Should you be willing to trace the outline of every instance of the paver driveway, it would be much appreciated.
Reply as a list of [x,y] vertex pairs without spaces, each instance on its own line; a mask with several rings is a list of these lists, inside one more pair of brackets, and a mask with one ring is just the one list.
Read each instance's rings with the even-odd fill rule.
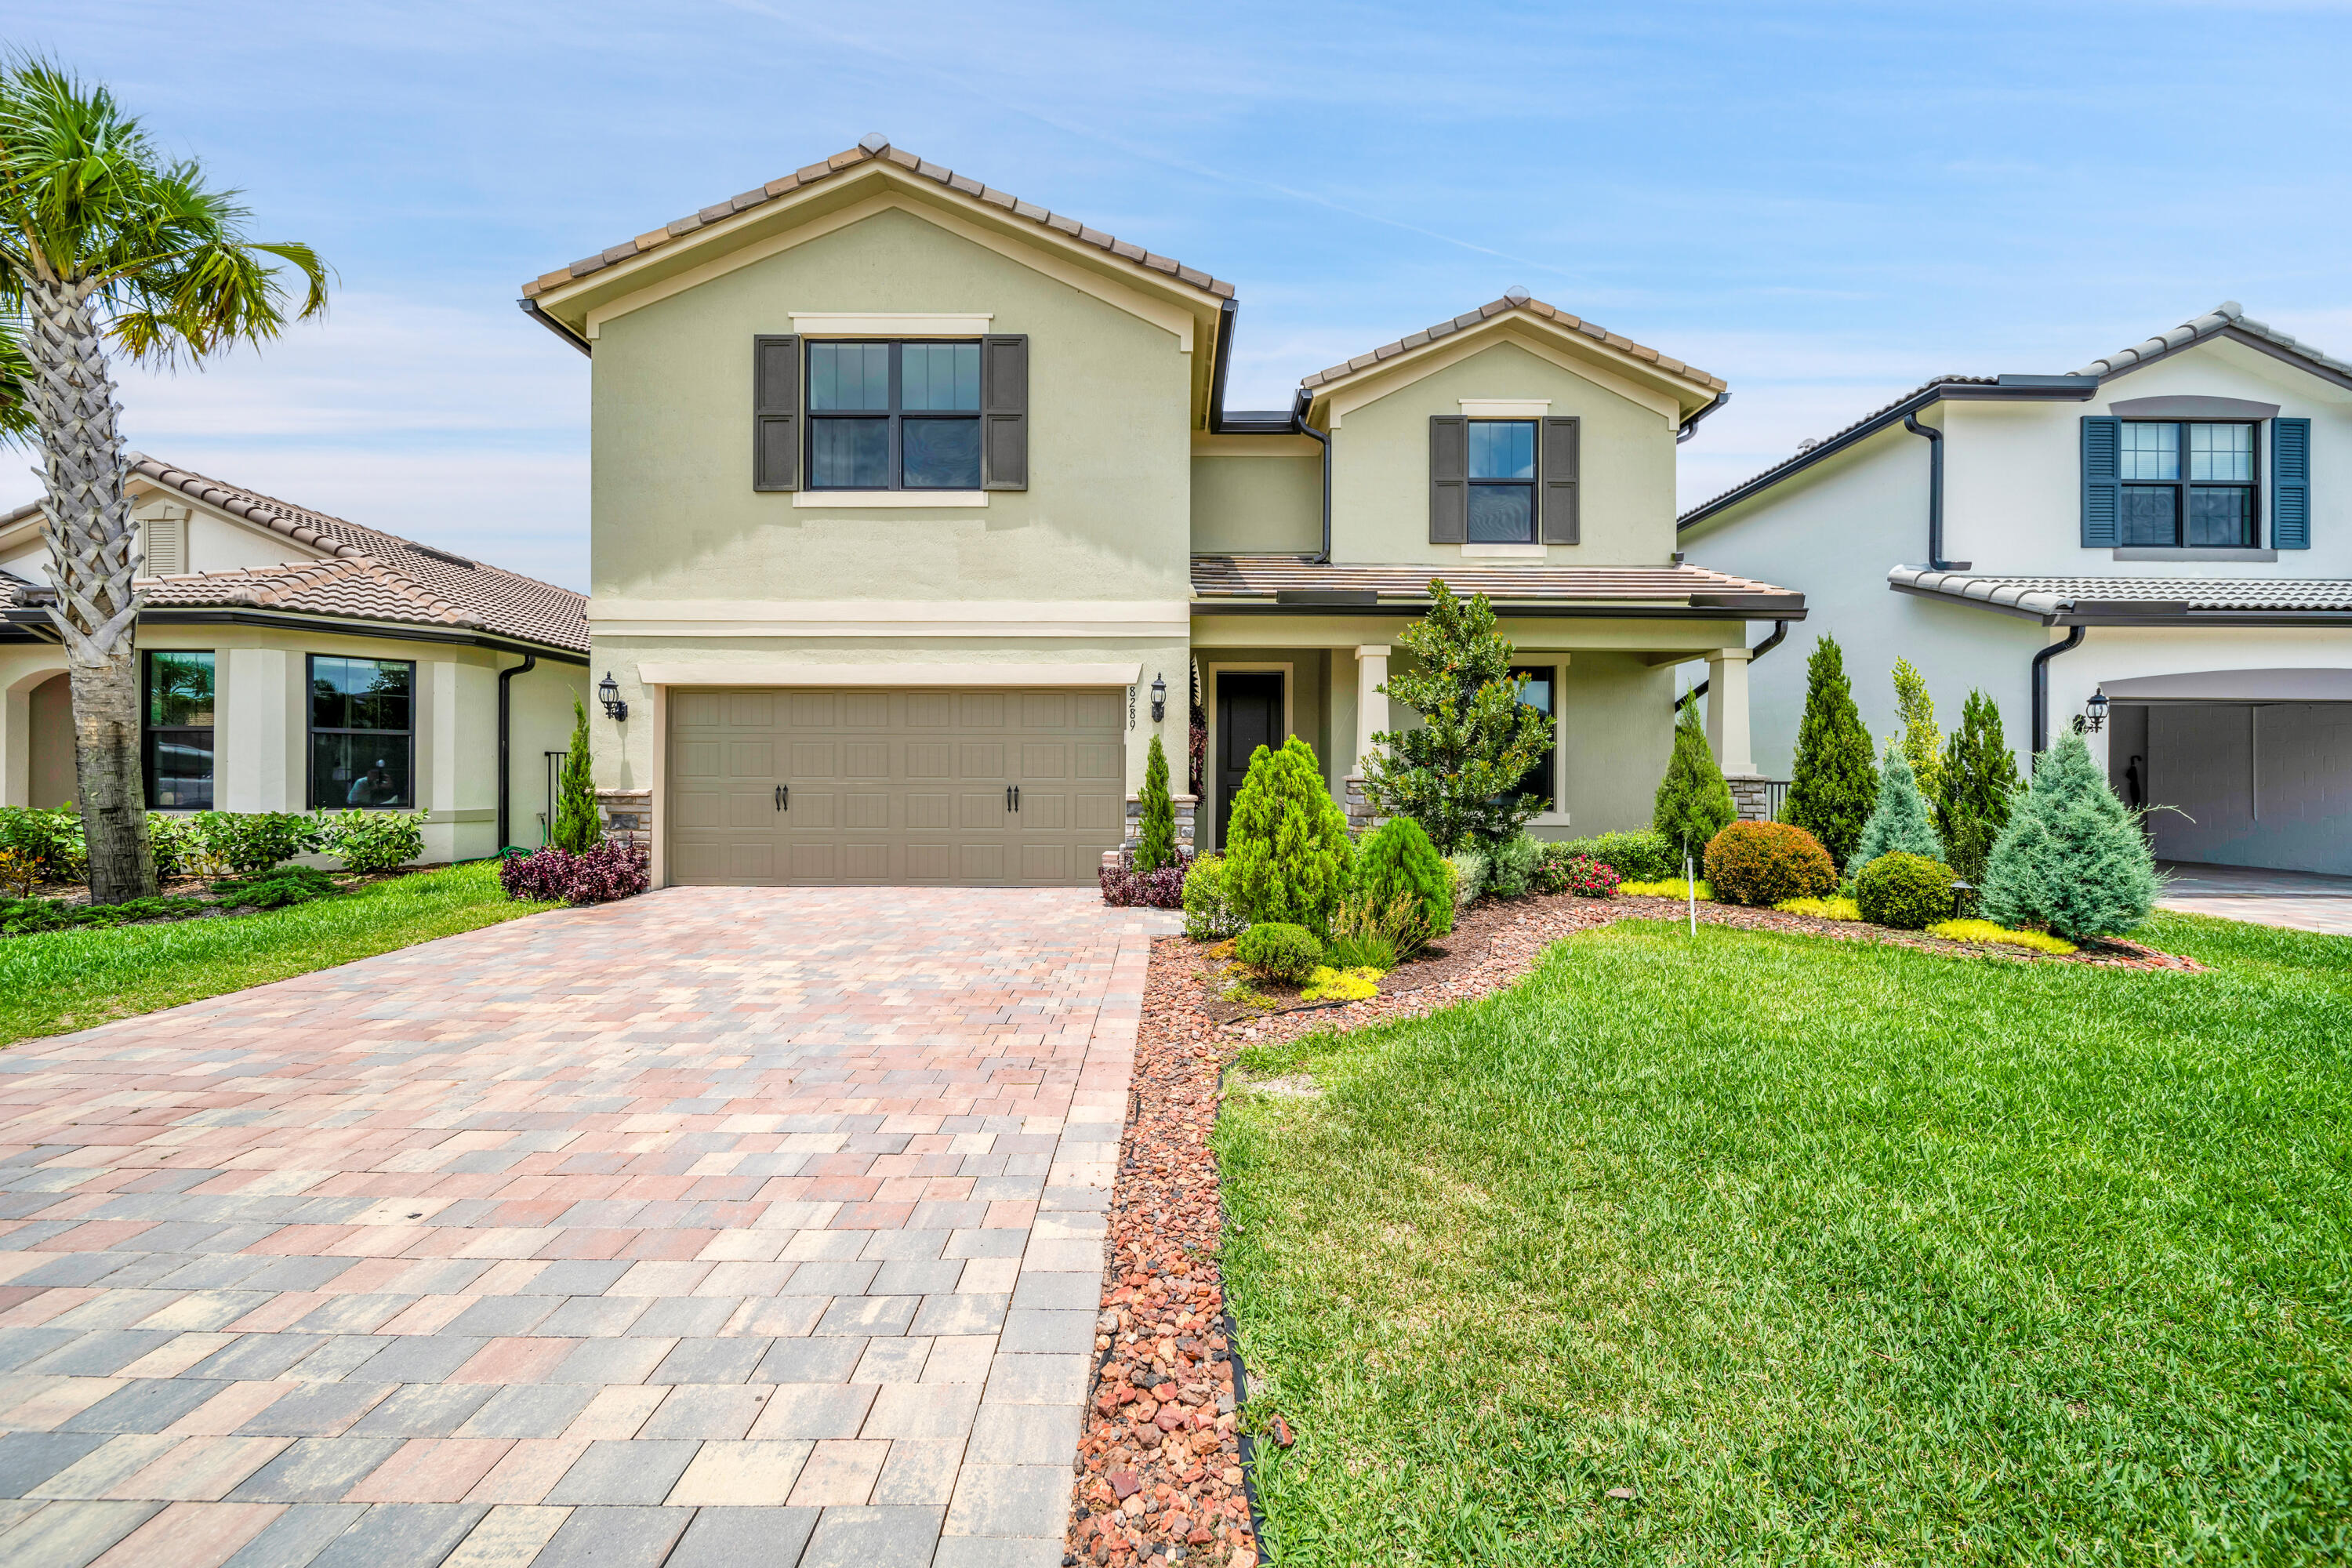
[[1171,917],[1105,908],[1084,891],[670,889],[611,907],[535,917],[177,1010],[0,1052],[0,1534],[9,1566],[398,1564],[1058,1564],[1148,941]]
[[2343,935],[2352,935],[2352,877],[2168,861],[2159,868],[2168,879],[2158,903],[2167,909]]

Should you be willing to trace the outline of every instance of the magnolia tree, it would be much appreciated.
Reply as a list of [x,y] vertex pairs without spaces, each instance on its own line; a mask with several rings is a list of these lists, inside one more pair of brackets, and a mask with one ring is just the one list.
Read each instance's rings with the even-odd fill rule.
[[155,893],[156,873],[144,818],[136,621],[142,606],[111,355],[150,363],[199,363],[239,342],[259,343],[278,334],[289,314],[278,261],[300,279],[302,317],[325,308],[326,271],[308,246],[250,241],[234,193],[210,186],[197,163],[167,156],[107,92],[39,59],[19,57],[0,66],[0,427],[38,444],[46,489],[43,503],[54,600],[46,609],[67,658],[76,735],[77,793],[84,820],[92,900],[110,904]]
[[1379,814],[1413,817],[1443,853],[1508,838],[1543,808],[1539,799],[1518,793],[1518,784],[1553,745],[1549,718],[1519,700],[1520,682],[1509,673],[1515,646],[1498,632],[1493,607],[1483,594],[1459,598],[1440,580],[1432,580],[1429,613],[1400,634],[1397,642],[1418,660],[1418,668],[1392,676],[1377,689],[1423,715],[1423,727],[1373,734],[1381,751],[1363,760],[1365,796]]

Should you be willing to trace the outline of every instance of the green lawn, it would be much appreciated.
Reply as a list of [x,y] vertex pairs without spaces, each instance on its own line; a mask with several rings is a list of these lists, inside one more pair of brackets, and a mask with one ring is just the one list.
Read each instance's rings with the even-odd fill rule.
[[1568,939],[1521,987],[1424,1019],[1250,1052],[1249,1073],[1311,1075],[1322,1097],[1235,1096],[1216,1135],[1233,1226],[1223,1262],[1251,1371],[1297,1433],[1293,1449],[1258,1448],[1273,1543],[1283,1563],[2346,1563],[2352,1550],[2352,941],[2168,914],[2142,934],[2213,966],[2201,975],[1943,957],[1889,946],[1640,921]]
[[349,894],[268,913],[140,926],[43,933],[0,940],[0,1043],[79,1029],[328,967],[559,906],[509,901],[499,890],[494,865],[479,862],[381,881]]

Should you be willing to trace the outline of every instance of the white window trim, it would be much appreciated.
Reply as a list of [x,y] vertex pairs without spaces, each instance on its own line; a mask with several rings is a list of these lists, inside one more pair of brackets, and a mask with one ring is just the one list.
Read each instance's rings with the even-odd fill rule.
[[1550,547],[1539,542],[1466,543],[1457,546],[1464,559],[1519,559],[1546,560]]
[[1477,418],[1539,418],[1547,416],[1553,403],[1549,399],[1465,399],[1456,400],[1464,416]]
[[792,506],[796,509],[828,509],[986,508],[989,504],[989,492],[978,490],[803,489],[793,492]]
[[993,312],[789,312],[795,331],[805,337],[889,338],[894,339],[980,337],[991,332]]

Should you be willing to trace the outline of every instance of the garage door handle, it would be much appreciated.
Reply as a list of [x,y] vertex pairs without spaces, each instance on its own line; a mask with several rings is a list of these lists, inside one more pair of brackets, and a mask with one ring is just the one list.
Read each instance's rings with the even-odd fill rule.
[[774,790],[775,808],[781,812],[789,810],[789,784],[778,784]]

